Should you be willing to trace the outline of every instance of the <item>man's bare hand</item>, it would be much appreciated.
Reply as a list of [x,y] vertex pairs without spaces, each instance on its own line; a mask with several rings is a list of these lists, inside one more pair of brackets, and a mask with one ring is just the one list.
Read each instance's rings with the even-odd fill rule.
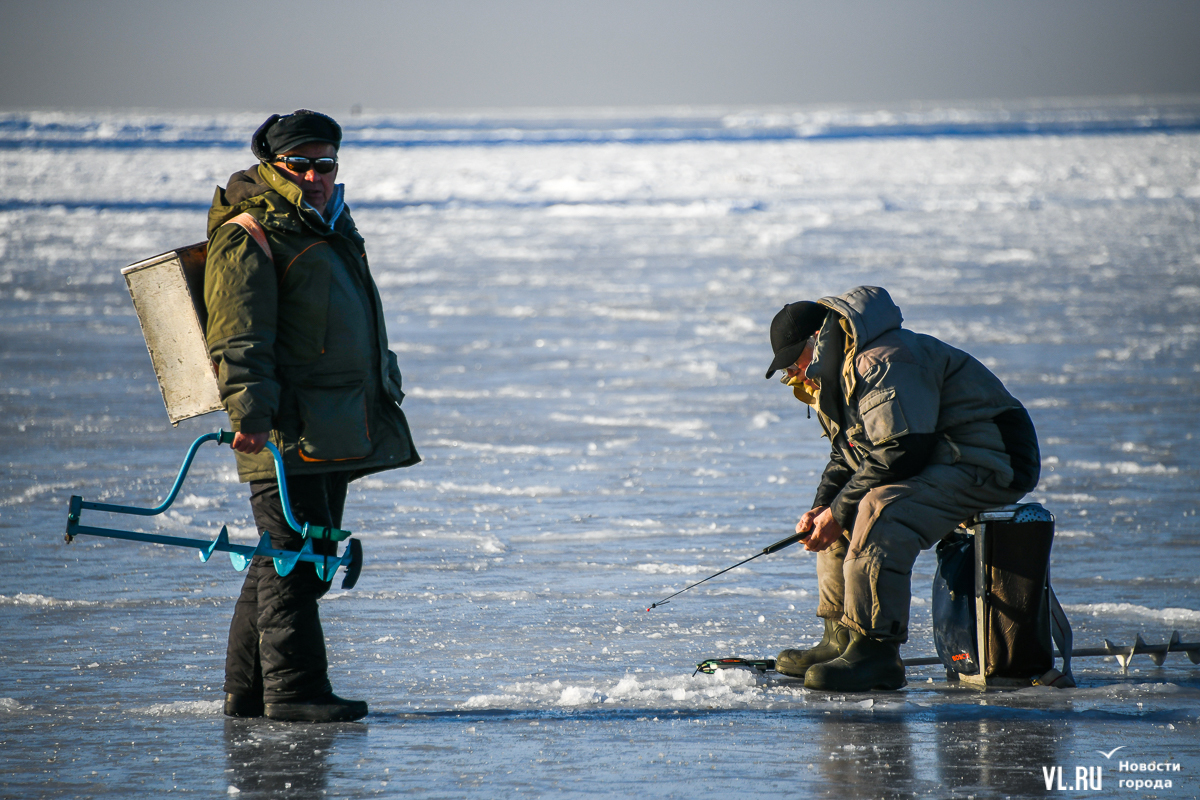
[[252,455],[261,452],[265,446],[269,434],[267,432],[248,434],[236,432],[231,447],[236,451]]
[[811,523],[814,532],[805,541],[805,546],[808,551],[817,552],[825,550],[843,535],[844,529],[837,521],[828,507],[823,507],[806,513],[805,518],[809,513],[818,512]]
[[826,510],[829,506],[819,506],[808,511],[803,514],[796,526],[795,532],[799,534],[811,531],[815,520],[820,513]]

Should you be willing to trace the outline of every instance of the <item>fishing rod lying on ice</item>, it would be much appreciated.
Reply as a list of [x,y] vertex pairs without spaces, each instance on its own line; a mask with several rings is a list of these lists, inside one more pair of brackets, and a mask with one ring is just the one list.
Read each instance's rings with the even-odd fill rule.
[[[297,551],[272,548],[269,533],[264,533],[255,546],[230,543],[225,525],[214,541],[81,525],[81,517],[83,509],[138,516],[154,516],[164,513],[175,500],[200,445],[212,440],[219,444],[232,444],[234,432],[219,431],[198,437],[190,446],[173,486],[165,500],[158,507],[146,508],[88,501],[76,495],[70,498],[65,540],[69,543],[79,534],[198,549],[200,560],[207,562],[214,552],[228,552],[235,570],[246,570],[254,556],[272,557],[277,574],[287,576],[301,560],[313,563],[318,577],[324,581],[331,580],[339,567],[345,567],[342,589],[351,589],[356,583],[362,567],[362,548],[358,539],[351,538],[351,531],[297,522],[292,514],[281,453],[272,442],[265,443],[274,460],[282,508],[288,525],[303,537],[304,545]],[[341,556],[314,553],[313,546],[315,538],[337,542],[346,541],[346,547]]]

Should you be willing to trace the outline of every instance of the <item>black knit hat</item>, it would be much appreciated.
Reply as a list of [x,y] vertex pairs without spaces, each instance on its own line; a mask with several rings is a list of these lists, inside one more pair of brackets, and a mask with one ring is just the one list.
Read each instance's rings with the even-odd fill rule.
[[327,115],[305,109],[301,109],[287,115],[272,114],[252,135],[251,152],[262,161],[272,161],[278,154],[288,152],[301,145],[314,142],[331,144],[338,150],[342,139],[342,131],[337,122]]
[[827,308],[809,300],[786,304],[777,314],[772,321],[770,332],[770,340],[775,355],[765,376],[769,380],[777,370],[785,369],[794,364],[800,356],[808,339],[821,328],[827,313]]

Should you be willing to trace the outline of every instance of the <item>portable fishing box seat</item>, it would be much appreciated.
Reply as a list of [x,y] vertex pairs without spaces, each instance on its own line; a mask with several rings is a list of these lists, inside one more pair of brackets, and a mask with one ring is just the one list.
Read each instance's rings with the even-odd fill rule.
[[[1070,670],[1072,639],[1069,623],[1050,585],[1049,563],[1054,531],[1054,516],[1038,503],[987,508],[967,521],[937,546],[938,564],[933,587],[933,621],[935,646],[950,679],[982,688],[1038,685],[1075,686]],[[1055,644],[1063,658],[1061,671],[1054,668]]]

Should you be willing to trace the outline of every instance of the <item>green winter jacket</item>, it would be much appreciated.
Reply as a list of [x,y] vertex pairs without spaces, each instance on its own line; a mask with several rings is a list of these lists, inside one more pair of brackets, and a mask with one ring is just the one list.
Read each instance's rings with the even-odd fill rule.
[[[333,224],[303,202],[301,190],[268,165],[233,174],[226,189],[217,189],[208,218],[209,241],[205,275],[208,345],[217,369],[221,396],[234,430],[246,433],[270,432],[270,439],[281,449],[289,475],[352,470],[356,477],[386,469],[411,465],[420,460],[400,404],[403,398],[401,376],[394,353],[390,353],[379,294],[369,271],[364,243],[342,202],[340,185],[329,205],[335,213]],[[239,476],[243,482],[276,477],[269,451],[254,456],[237,453]],[[270,257],[241,225],[225,223],[245,212],[258,222],[266,236]]]
[[1036,486],[1041,465],[1036,433],[1026,410],[994,374],[975,358],[933,337],[902,329],[902,313],[883,288],[863,286],[837,297],[826,297],[817,302],[831,310],[820,330],[813,360],[805,374],[820,383],[815,405],[821,425],[831,442],[831,455],[817,491],[814,507],[827,505],[843,528],[851,529],[859,502],[870,489],[916,476],[927,464],[964,464],[991,470],[999,486],[1027,493]]

